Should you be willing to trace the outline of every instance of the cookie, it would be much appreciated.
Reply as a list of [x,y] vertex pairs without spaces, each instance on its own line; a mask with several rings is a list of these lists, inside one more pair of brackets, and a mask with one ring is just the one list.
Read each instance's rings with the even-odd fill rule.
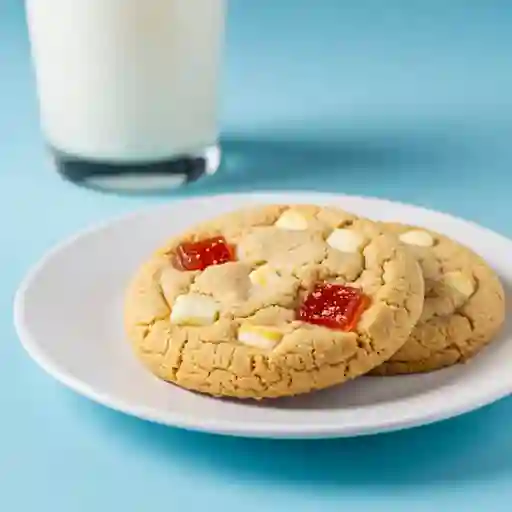
[[137,357],[156,376],[185,388],[213,395],[256,399],[300,394],[338,384],[366,373],[386,360],[404,344],[422,311],[424,292],[423,276],[416,259],[393,235],[374,233],[371,223],[338,209],[303,205],[288,206],[270,205],[231,213],[197,226],[170,241],[141,267],[127,290],[125,309],[125,326]]
[[432,371],[466,361],[476,354],[493,339],[503,323],[505,315],[504,291],[498,278],[489,266],[474,252],[443,235],[421,228],[398,224],[383,224],[384,229],[395,234],[416,254],[423,271],[425,282],[425,299],[423,312],[407,343],[394,354],[390,359],[374,370],[372,374],[385,375],[406,374]]

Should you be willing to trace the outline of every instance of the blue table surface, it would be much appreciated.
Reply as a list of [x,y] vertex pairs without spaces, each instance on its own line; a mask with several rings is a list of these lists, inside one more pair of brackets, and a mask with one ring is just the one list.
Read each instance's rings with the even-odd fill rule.
[[186,432],[151,424],[113,412],[73,394],[41,371],[22,351],[12,324],[12,296],[23,274],[54,242],[93,222],[177,196],[257,189],[312,189],[391,198],[451,212],[512,236],[510,197],[512,186],[512,3],[504,1],[309,0],[231,0],[222,91],[222,133],[226,158],[223,172],[168,197],[120,197],[86,191],[57,179],[44,150],[38,127],[36,102],[21,0],[0,0],[0,405],[0,511],[147,511],[151,510],[300,511],[379,510],[397,512],[413,510],[510,511],[512,507],[512,399],[506,399],[478,411],[431,426],[373,437],[322,441],[275,441],[234,439]]

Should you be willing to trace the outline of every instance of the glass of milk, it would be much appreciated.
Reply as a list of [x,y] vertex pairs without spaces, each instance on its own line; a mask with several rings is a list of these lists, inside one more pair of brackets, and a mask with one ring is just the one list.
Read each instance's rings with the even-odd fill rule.
[[140,191],[172,188],[216,171],[220,162],[217,119],[217,98],[224,20],[225,0],[26,0],[28,25],[44,136],[54,156],[58,171],[71,181],[101,189]]

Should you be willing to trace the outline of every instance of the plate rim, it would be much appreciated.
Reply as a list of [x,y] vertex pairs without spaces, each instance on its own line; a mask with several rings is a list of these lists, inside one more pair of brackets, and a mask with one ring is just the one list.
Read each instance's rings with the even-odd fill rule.
[[496,383],[491,390],[481,394],[478,399],[459,400],[455,405],[448,405],[441,409],[430,410],[422,415],[401,415],[373,425],[360,426],[333,424],[320,425],[303,423],[297,424],[265,422],[249,425],[242,422],[205,418],[200,421],[194,416],[132,403],[95,387],[70,373],[48,358],[28,329],[25,321],[24,298],[32,283],[50,260],[80,239],[97,232],[142,216],[153,216],[180,203],[192,202],[204,199],[213,200],[224,200],[235,197],[245,196],[255,200],[269,203],[273,197],[293,196],[311,202],[349,199],[353,201],[370,202],[386,206],[410,208],[423,215],[434,215],[465,224],[512,244],[512,240],[497,232],[475,222],[444,212],[408,203],[375,197],[314,191],[294,190],[263,191],[258,190],[247,192],[230,192],[218,194],[206,194],[172,198],[164,203],[144,206],[91,224],[67,237],[52,246],[28,269],[15,292],[13,308],[14,325],[20,342],[26,353],[48,374],[61,384],[78,394],[118,412],[152,422],[187,430],[242,437],[277,438],[328,438],[351,437],[395,431],[417,427],[448,419],[480,408],[512,394],[512,381]]

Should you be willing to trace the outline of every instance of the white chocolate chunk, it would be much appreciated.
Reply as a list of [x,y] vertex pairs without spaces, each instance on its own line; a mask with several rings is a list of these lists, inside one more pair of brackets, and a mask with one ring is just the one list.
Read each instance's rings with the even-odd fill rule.
[[425,247],[430,247],[434,245],[434,240],[432,236],[428,232],[421,230],[410,230],[400,235],[399,238],[405,244],[418,246]]
[[213,298],[199,294],[191,293],[186,295],[181,295],[176,298],[171,311],[170,320],[172,324],[195,326],[201,326],[213,324],[217,319],[219,314],[219,306]]
[[443,280],[447,285],[455,289],[460,293],[468,298],[473,294],[475,290],[475,286],[473,280],[468,276],[458,271],[453,271],[445,274]]
[[306,218],[299,213],[295,211],[291,210],[286,210],[279,218],[276,222],[275,226],[282,229],[293,230],[306,230],[308,227],[308,223]]
[[265,264],[256,269],[249,274],[249,278],[252,284],[256,286],[266,287],[271,286],[275,284],[280,280],[280,276],[275,269],[274,269],[267,264]]
[[238,331],[238,340],[242,343],[246,345],[264,349],[272,349],[283,337],[282,333],[276,329],[268,326],[259,326],[248,324],[243,324]]
[[329,236],[326,241],[329,246],[342,252],[353,253],[357,253],[367,240],[361,233],[348,229],[335,229]]

